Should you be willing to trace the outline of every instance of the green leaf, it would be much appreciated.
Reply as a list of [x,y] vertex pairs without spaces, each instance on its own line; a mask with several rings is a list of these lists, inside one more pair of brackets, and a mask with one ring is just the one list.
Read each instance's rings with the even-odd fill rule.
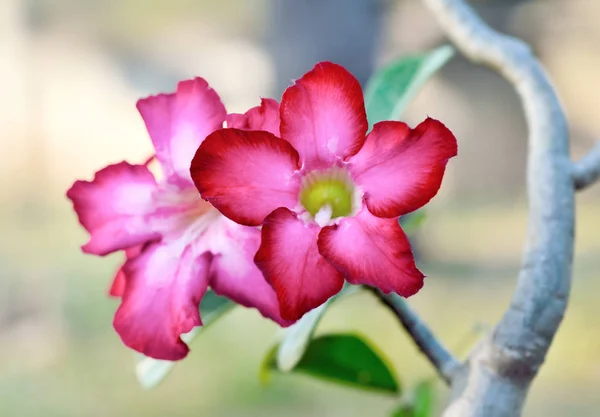
[[449,44],[438,48],[428,53],[408,55],[394,61],[377,71],[369,80],[365,89],[365,103],[370,128],[376,123],[383,120],[398,120],[406,107],[423,86],[454,54],[454,50]]
[[219,296],[211,290],[209,289],[202,298],[200,305],[200,313],[204,327],[212,323],[226,312],[236,306],[234,302],[225,297]]
[[404,402],[395,409],[391,415],[391,417],[429,417],[433,416],[435,401],[433,381],[423,381],[414,388],[410,402]]
[[416,417],[414,413],[414,408],[410,405],[401,405],[396,409],[394,410],[392,415],[390,416],[393,417]]
[[314,334],[315,329],[332,302],[342,297],[356,293],[361,288],[346,283],[341,292],[337,295],[331,298],[325,303],[319,307],[309,312],[293,325],[286,329],[285,337],[279,346],[276,353],[276,363],[279,370],[284,372],[288,372],[293,369],[302,357],[308,345]]
[[260,383],[264,386],[268,385],[271,379],[272,371],[278,371],[279,369],[277,363],[277,352],[280,345],[276,344],[269,350],[263,359],[259,372],[259,377]]
[[422,209],[417,211],[416,211],[407,215],[401,216],[399,219],[400,224],[405,233],[410,236],[416,232],[422,225],[426,218],[426,212]]
[[431,417],[433,414],[435,402],[435,398],[434,385],[432,381],[423,381],[415,388],[414,397],[414,417]]
[[[388,360],[365,339],[352,334],[336,334],[316,337],[310,343],[301,359],[291,372],[305,374],[321,379],[357,388],[395,394],[399,393],[400,388],[393,371],[388,364]],[[261,368],[261,381],[266,384],[270,378],[271,371],[278,370],[275,356],[278,346],[274,346],[266,357]]]
[[[200,306],[200,314],[203,322],[203,326],[196,327],[189,332],[181,335],[182,340],[188,345],[201,331],[205,331],[206,327],[213,323],[219,318],[232,309],[236,304],[228,299],[217,295],[212,290],[208,290],[202,299]],[[143,388],[149,389],[154,387],[164,380],[166,376],[170,373],[176,362],[163,360],[159,360],[147,357],[142,354],[136,353],[136,364],[135,371],[138,381]]]

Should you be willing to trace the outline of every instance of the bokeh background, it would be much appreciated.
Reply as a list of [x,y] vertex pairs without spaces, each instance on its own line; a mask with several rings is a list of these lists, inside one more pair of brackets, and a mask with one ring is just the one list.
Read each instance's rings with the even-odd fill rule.
[[[178,80],[200,74],[216,88],[230,111],[242,111],[258,103],[259,96],[275,96],[320,60],[331,60],[348,66],[363,83],[375,67],[404,53],[429,49],[446,41],[420,0],[341,0],[0,0],[0,417],[239,416],[386,416],[396,400],[300,377],[280,376],[269,387],[261,387],[257,376],[262,357],[276,339],[279,330],[252,310],[237,309],[194,342],[191,354],[159,388],[144,392],[134,379],[133,354],[124,347],[110,325],[117,302],[105,296],[120,255],[100,259],[79,252],[86,238],[64,194],[74,179],[89,178],[101,167],[124,159],[140,163],[152,150],[135,102],[139,97],[173,89]],[[457,57],[433,78],[410,107],[405,118],[413,125],[428,115],[443,120],[459,137],[459,156],[451,162],[440,194],[429,206],[428,217],[417,240],[421,268],[428,276],[424,290],[410,300],[446,343],[460,355],[503,314],[515,283],[525,231],[527,211],[524,184],[526,129],[520,104],[511,87],[495,74]],[[555,83],[570,118],[573,156],[580,157],[600,136],[600,2],[592,0],[475,1],[480,13],[496,28],[520,36],[532,44]],[[577,195],[576,255],[572,298],[568,313],[543,368],[532,389],[525,416],[597,416],[600,405],[600,302],[600,186]],[[434,374],[428,363],[420,356],[389,313],[367,294],[348,298],[332,307],[318,332],[357,330],[376,342],[392,361],[406,388]],[[441,402],[446,390],[439,384]]]

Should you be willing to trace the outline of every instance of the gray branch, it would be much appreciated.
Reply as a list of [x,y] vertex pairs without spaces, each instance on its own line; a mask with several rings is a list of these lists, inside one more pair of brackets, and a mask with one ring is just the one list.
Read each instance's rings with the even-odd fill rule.
[[567,123],[556,93],[540,63],[532,54],[528,45],[519,40],[496,32],[484,23],[464,0],[423,0],[450,38],[468,59],[492,67],[511,83],[521,98],[529,130],[527,178],[529,209],[528,227],[522,266],[510,306],[492,333],[477,346],[452,382],[452,399],[443,417],[509,417],[520,416],[529,386],[540,368],[565,312],[570,289],[573,251],[574,215],[574,192]]
[[584,157],[573,166],[573,180],[576,190],[581,190],[591,185],[600,178],[600,142],[598,142],[594,148]]
[[403,327],[410,336],[419,349],[427,358],[434,367],[440,376],[447,384],[451,383],[453,374],[461,365],[446,348],[441,343],[432,332],[425,323],[408,305],[403,298],[394,293],[389,294],[385,294],[377,290],[373,290],[377,297],[389,308],[393,311]]

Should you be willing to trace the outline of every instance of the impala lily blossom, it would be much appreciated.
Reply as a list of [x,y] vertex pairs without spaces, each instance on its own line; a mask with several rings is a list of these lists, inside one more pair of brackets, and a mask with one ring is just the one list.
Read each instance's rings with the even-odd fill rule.
[[397,221],[398,217],[413,211],[427,203],[438,192],[448,159],[457,154],[457,143],[453,134],[440,122],[429,118],[413,129],[401,122],[387,121],[376,123],[369,135],[362,91],[358,81],[342,67],[323,61],[284,92],[280,107],[280,137],[271,131],[245,131],[233,128],[217,130],[201,144],[192,162],[191,175],[201,195],[227,217],[240,224],[250,226],[262,225],[262,241],[254,260],[277,294],[283,319],[296,320],[342,289],[344,278],[352,284],[364,284],[408,297],[422,288],[424,276],[416,267],[409,242]]
[[112,295],[123,298],[114,318],[114,327],[126,345],[152,358],[174,360],[185,357],[189,349],[179,336],[202,324],[198,306],[209,285],[215,292],[248,307],[255,307],[264,315],[285,326],[291,323],[282,319],[276,295],[252,260],[260,244],[260,232],[257,228],[241,226],[226,218],[198,195],[189,173],[190,162],[197,148],[208,134],[221,127],[226,119],[230,126],[265,129],[278,134],[278,104],[273,100],[264,100],[260,106],[243,115],[228,115],[216,92],[201,78],[179,83],[176,93],[153,96],[139,101],[137,107],[145,123],[156,152],[156,159],[162,169],[164,179],[157,180],[146,165],[134,165],[124,162],[109,166],[96,173],[92,182],[77,181],[67,193],[82,224],[90,234],[90,241],[81,248],[87,253],[104,255],[120,250],[126,250],[127,260],[116,276],[110,291]]

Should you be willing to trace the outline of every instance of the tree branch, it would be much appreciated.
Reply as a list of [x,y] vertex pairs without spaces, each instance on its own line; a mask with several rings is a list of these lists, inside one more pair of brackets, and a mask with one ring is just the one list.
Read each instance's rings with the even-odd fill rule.
[[593,149],[585,156],[573,166],[573,181],[576,190],[581,190],[591,185],[600,178],[600,143],[599,141]]
[[481,342],[471,354],[461,373],[462,377],[453,380],[453,398],[443,417],[512,417],[520,415],[529,386],[542,363],[565,312],[570,288],[573,251],[574,216],[574,191],[569,150],[567,122],[557,96],[540,63],[532,54],[528,45],[517,39],[496,32],[484,23],[464,0],[423,0],[451,39],[468,59],[491,67],[505,77],[513,86],[521,98],[529,130],[527,178],[529,207],[529,220],[522,267],[510,306],[490,336]]
[[383,303],[393,311],[403,327],[413,340],[419,349],[427,358],[434,367],[440,376],[447,384],[451,383],[453,372],[460,367],[460,364],[454,357],[442,344],[431,331],[426,324],[408,305],[403,298],[394,293],[388,295],[373,289],[373,291],[380,300]]

